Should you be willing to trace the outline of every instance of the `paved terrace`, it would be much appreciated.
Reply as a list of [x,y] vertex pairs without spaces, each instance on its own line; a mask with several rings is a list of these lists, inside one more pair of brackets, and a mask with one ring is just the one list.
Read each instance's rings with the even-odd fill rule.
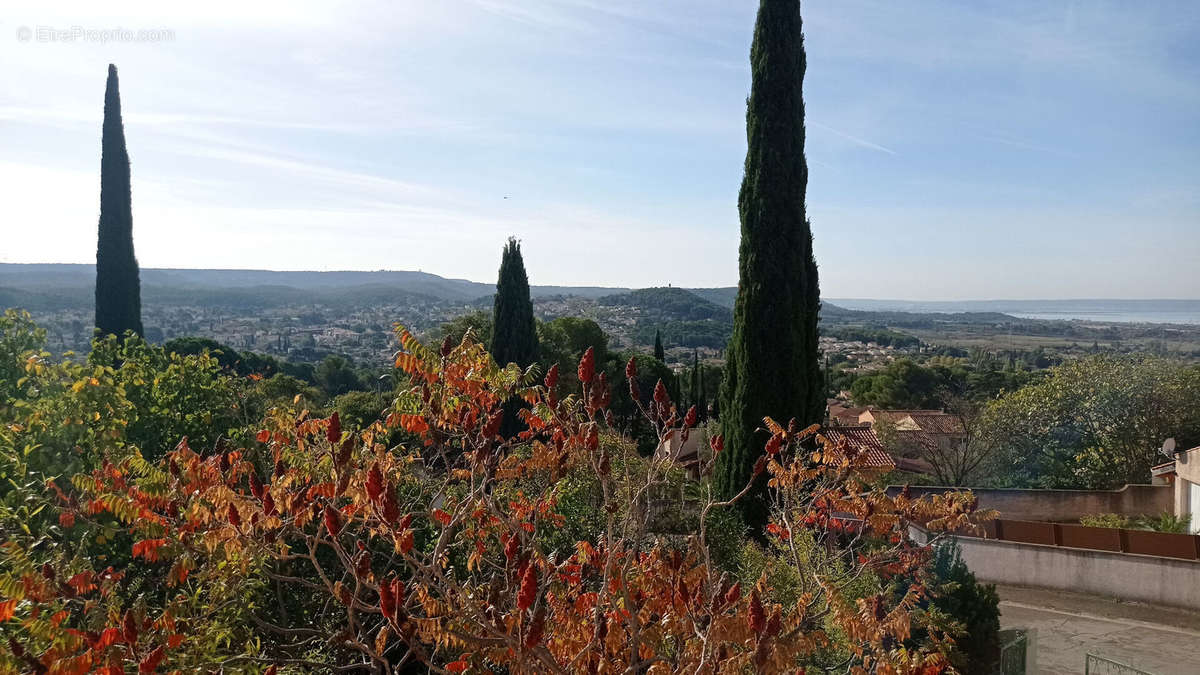
[[998,586],[1002,628],[1036,628],[1038,672],[1053,675],[1080,674],[1084,672],[1085,655],[1090,652],[1136,667],[1156,675],[1195,675],[1200,672],[1200,613],[1171,609],[1080,594],[1010,586]]

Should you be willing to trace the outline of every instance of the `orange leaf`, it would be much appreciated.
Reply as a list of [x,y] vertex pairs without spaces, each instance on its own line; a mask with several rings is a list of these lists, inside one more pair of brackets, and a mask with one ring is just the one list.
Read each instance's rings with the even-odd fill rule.
[[267,430],[260,430],[256,436],[257,441],[261,443],[266,443],[270,440],[271,436],[271,432]]
[[14,616],[15,611],[18,601],[15,599],[0,602],[0,621],[6,621],[10,619]]
[[402,414],[400,417],[400,424],[405,430],[411,433],[422,433],[429,430],[429,426],[423,416],[412,414]]
[[452,519],[450,514],[440,509],[434,509],[432,513],[434,519],[444,526],[448,526]]
[[147,539],[133,544],[132,549],[132,554],[136,557],[140,556],[151,562],[155,562],[159,559],[158,550],[167,543],[167,539]]
[[446,665],[446,670],[453,673],[459,673],[464,672],[469,668],[469,663],[463,659],[458,661],[452,662]]
[[148,674],[157,671],[159,665],[165,657],[165,647],[159,646],[142,659],[138,667],[139,674]]
[[78,593],[85,593],[96,589],[94,578],[94,573],[86,571],[76,574],[67,580],[67,584],[71,586]]
[[121,630],[115,627],[111,627],[104,630],[95,644],[93,645],[95,649],[102,650],[120,641],[122,636]]

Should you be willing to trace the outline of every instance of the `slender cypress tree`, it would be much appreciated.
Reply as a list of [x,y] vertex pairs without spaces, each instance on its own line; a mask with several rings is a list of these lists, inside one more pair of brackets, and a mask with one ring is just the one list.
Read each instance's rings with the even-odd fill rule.
[[665,364],[665,352],[661,337],[660,331],[656,329],[654,348],[654,357]]
[[698,350],[694,349],[693,354],[693,367],[691,372],[689,385],[691,391],[690,396],[692,404],[697,406],[698,413],[702,413],[703,394],[700,388],[698,354]]
[[123,131],[116,66],[109,64],[106,85],[102,142],[101,181],[101,198],[96,265],[95,306],[95,323],[100,334],[122,335],[128,330],[142,336],[139,269],[133,248],[132,227],[130,166]]
[[520,243],[511,236],[504,247],[494,302],[491,352],[496,362],[502,366],[512,362],[525,369],[538,360],[539,347],[528,280],[520,249]]
[[[758,431],[765,415],[785,424],[794,417],[801,426],[820,421],[823,407],[822,377],[818,362],[818,315],[820,307],[817,273],[805,203],[808,172],[804,151],[805,135],[802,85],[806,65],[799,0],[760,0],[751,54],[752,86],[747,105],[748,148],[739,198],[741,241],[739,251],[739,286],[720,407],[725,444],[716,469],[716,483],[722,496],[735,495],[749,480],[768,436]],[[743,506],[743,517],[751,527],[761,526],[767,519],[766,475],[759,475],[755,492]]]

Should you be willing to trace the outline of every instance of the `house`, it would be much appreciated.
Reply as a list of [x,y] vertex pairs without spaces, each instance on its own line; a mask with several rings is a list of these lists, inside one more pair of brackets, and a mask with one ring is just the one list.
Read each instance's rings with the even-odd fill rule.
[[868,408],[859,415],[858,422],[875,428],[881,422],[891,426],[890,432],[895,434],[893,453],[906,458],[918,458],[924,455],[943,454],[967,442],[968,433],[961,417],[939,410],[880,410]]
[[1189,532],[1200,533],[1200,445],[1189,450],[1177,452],[1175,461],[1158,465],[1151,469],[1153,484],[1174,484],[1174,511],[1177,516],[1190,516]]
[[896,469],[896,463],[891,456],[887,453],[878,437],[870,427],[865,425],[856,426],[834,426],[824,429],[821,433],[837,447],[844,442],[853,454],[864,456],[865,460],[864,470],[871,473],[885,473]]
[[700,453],[702,448],[707,452],[704,435],[701,430],[693,429],[687,434],[686,438],[682,438],[680,430],[674,429],[669,432],[668,436],[661,441],[655,453],[655,458],[667,458],[680,465],[692,479],[700,478],[703,467],[703,459]]
[[855,407],[843,400],[833,398],[827,399],[826,418],[829,426],[838,425],[858,425],[860,415],[869,409],[865,407]]

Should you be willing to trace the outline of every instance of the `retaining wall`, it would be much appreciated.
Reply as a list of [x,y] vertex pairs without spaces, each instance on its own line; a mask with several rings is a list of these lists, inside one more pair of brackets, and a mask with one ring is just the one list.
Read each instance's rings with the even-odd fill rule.
[[968,537],[957,537],[963,559],[978,579],[985,582],[1038,587],[1094,594],[1128,600],[1200,610],[1200,562],[1162,557],[1095,550],[1087,550],[1037,544]]
[[[930,486],[911,486],[910,490],[913,497],[956,490],[970,490],[978,497],[980,509],[996,509],[1004,519],[1070,522],[1077,521],[1083,516],[1104,513],[1114,513],[1128,516],[1155,515],[1165,512],[1174,512],[1174,492],[1172,486],[1164,486],[1131,484],[1116,490],[1042,490],[1020,489],[964,488]],[[893,497],[903,489],[899,486],[888,486],[887,493]]]

